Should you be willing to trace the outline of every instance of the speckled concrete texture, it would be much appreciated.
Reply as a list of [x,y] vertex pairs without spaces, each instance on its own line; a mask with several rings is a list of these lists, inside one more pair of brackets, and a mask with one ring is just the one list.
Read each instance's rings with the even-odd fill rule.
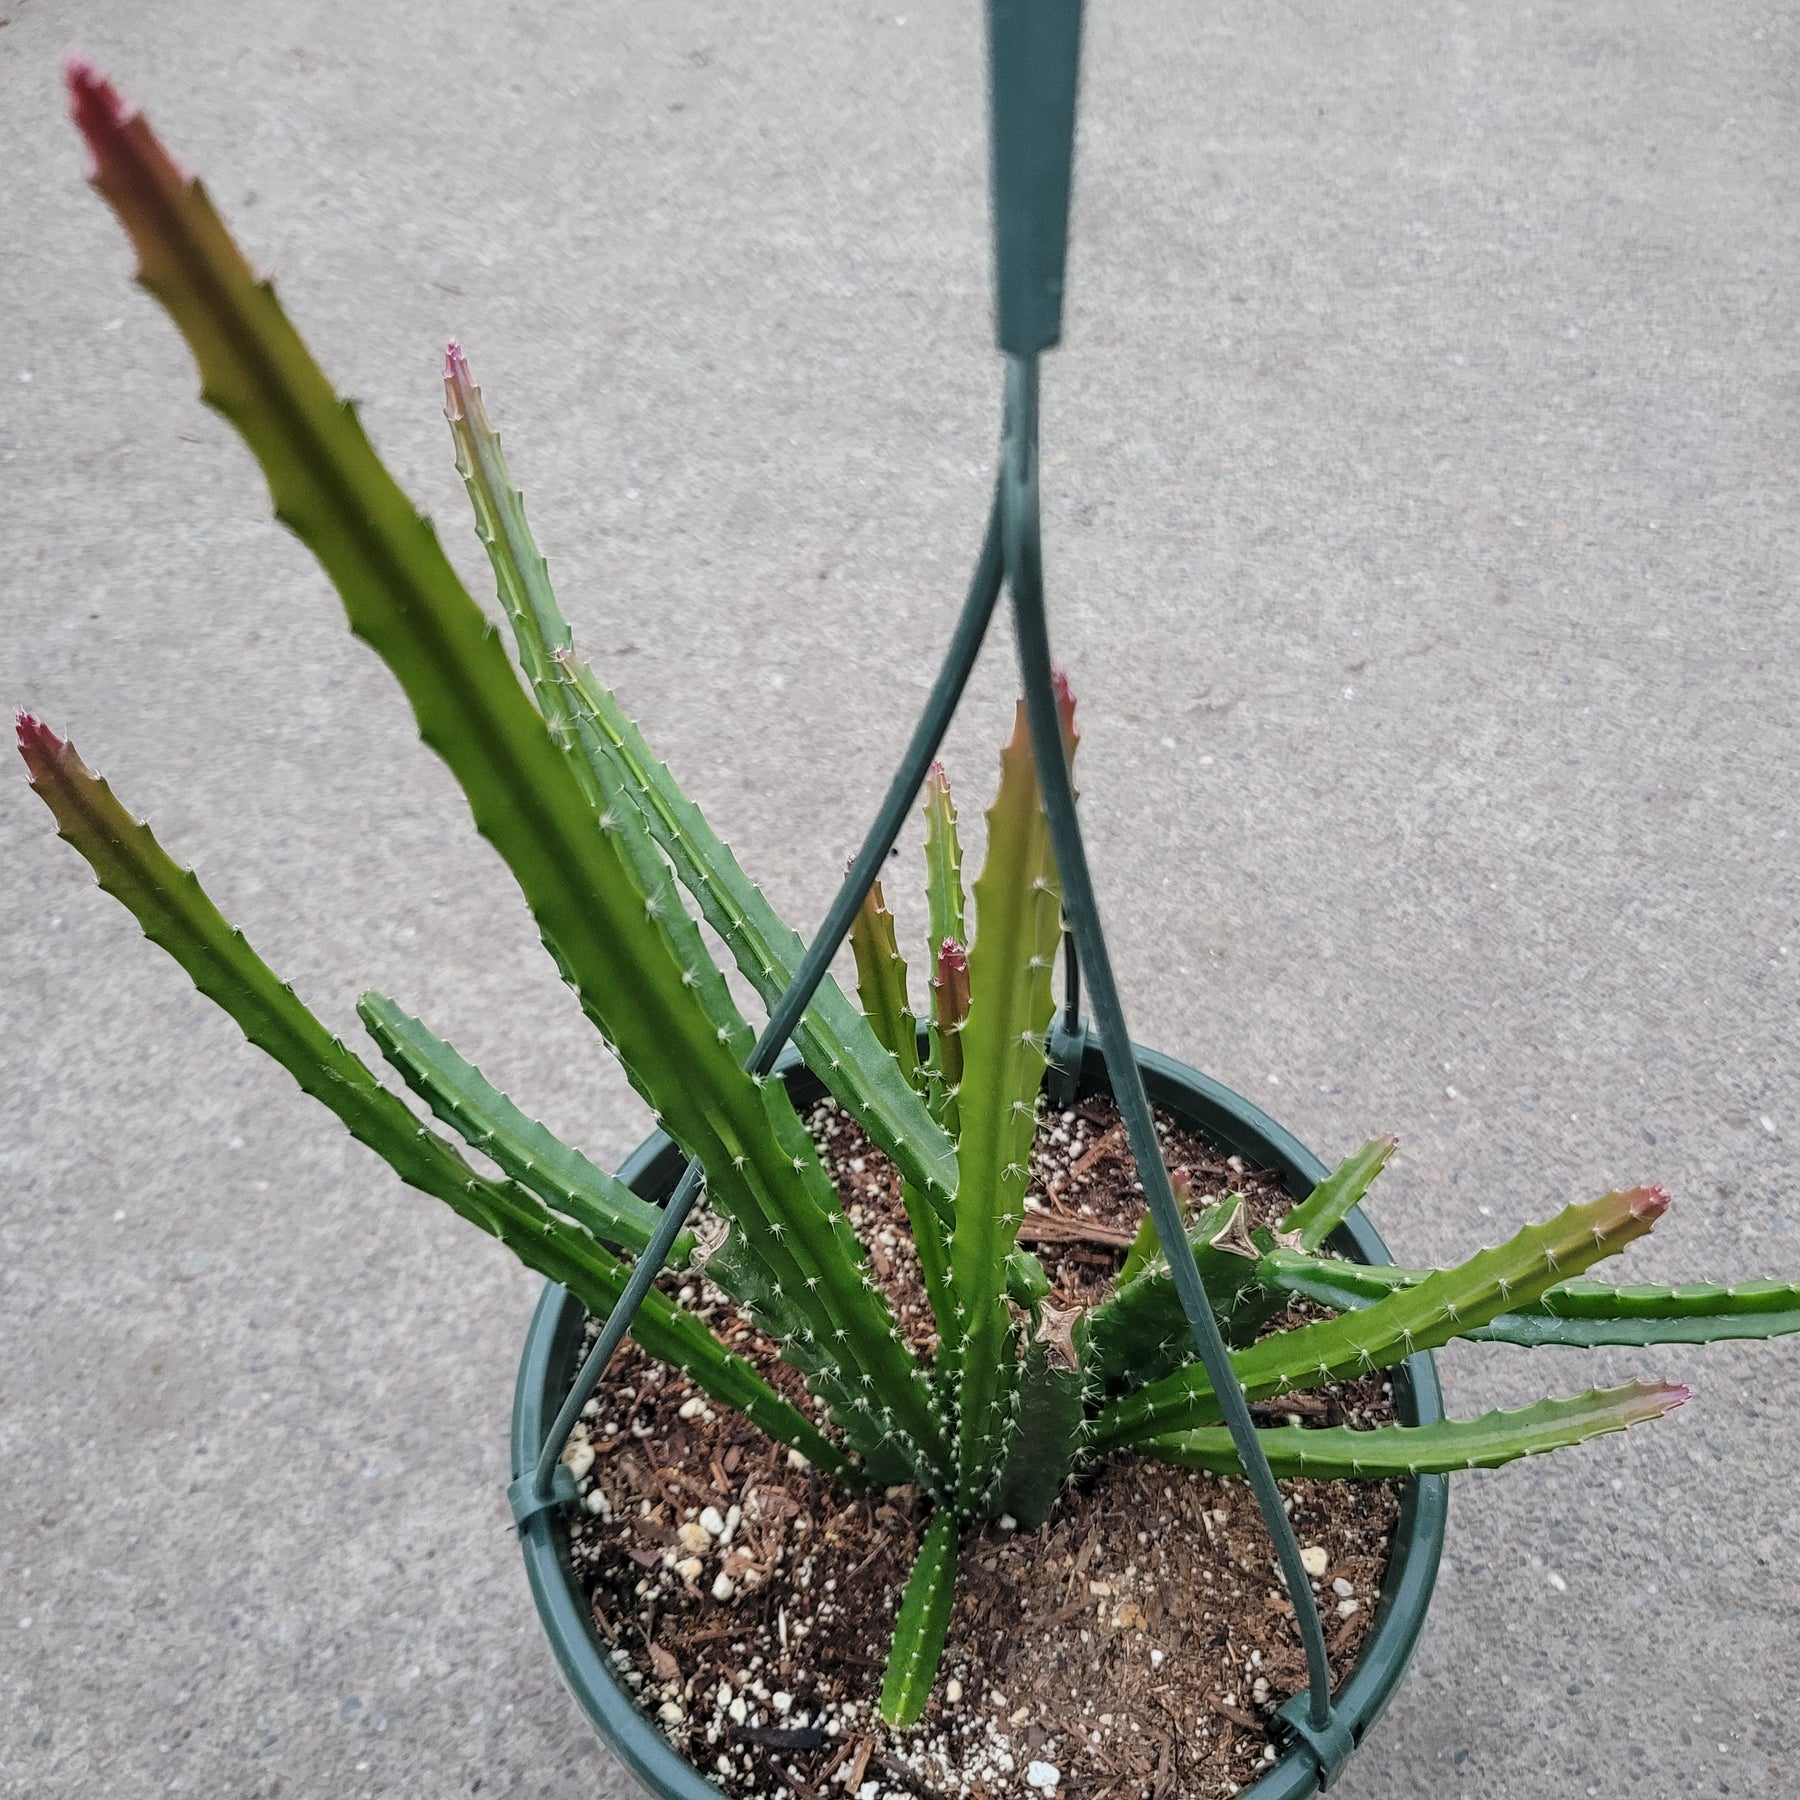
[[[1768,4],[1113,4],[1092,11],[1066,348],[1045,369],[1046,530],[1059,646],[1083,697],[1087,821],[1137,1033],[1250,1093],[1326,1156],[1385,1128],[1404,1142],[1374,1211],[1402,1256],[1450,1257],[1614,1182],[1662,1180],[1677,1203],[1630,1266],[1645,1277],[1800,1274],[1800,739],[1795,701],[1800,229],[1794,12]],[[999,406],[988,328],[980,21],[974,0],[325,4],[0,0],[1,695],[61,724],[325,1017],[349,1034],[362,986],[386,988],[596,1155],[621,1157],[644,1117],[553,976],[505,877],[305,553],[272,522],[250,458],[197,401],[184,348],[141,292],[62,114],[56,62],[76,42],[115,73],[197,168],[475,584],[488,591],[437,407],[441,340],[469,345],[581,640],[791,917],[814,922],[878,794],[944,639],[979,529]],[[624,1793],[556,1679],[506,1530],[504,1441],[515,1357],[537,1284],[346,1139],[145,946],[13,778],[0,787],[0,1791],[9,1795],[398,1796]],[[1778,1344],[1598,1356],[1456,1351],[1443,1360],[1458,1412],[1639,1372],[1691,1380],[1696,1402],[1642,1434],[1458,1483],[1440,1597],[1412,1676],[1340,1789],[1351,1800],[1800,1795],[1797,1348]],[[989,783],[1013,677],[1003,640],[982,666],[949,754],[971,816]]]

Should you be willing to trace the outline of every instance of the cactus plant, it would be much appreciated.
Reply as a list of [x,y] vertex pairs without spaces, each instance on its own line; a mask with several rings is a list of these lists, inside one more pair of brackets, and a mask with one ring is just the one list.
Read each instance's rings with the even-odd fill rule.
[[[443,376],[452,439],[525,679],[513,674],[495,631],[204,195],[102,78],[77,63],[69,87],[96,181],[137,247],[140,281],[163,303],[195,353],[205,399],[231,420],[263,467],[277,515],[314,552],[340,592],[352,629],[388,664],[526,901],[558,969],[671,1137],[698,1163],[721,1235],[705,1273],[770,1335],[823,1409],[822,1424],[655,1287],[631,1327],[639,1347],[846,1486],[913,1483],[934,1509],[900,1608],[880,1707],[895,1727],[922,1716],[946,1637],[963,1525],[1008,1513],[1027,1526],[1047,1516],[1074,1470],[1115,1454],[1221,1471],[1238,1467],[1152,1226],[1145,1225],[1098,1304],[1073,1307],[1018,1241],[1043,1082],[1061,921],[1057,874],[1022,710],[1006,745],[970,922],[948,776],[934,766],[925,793],[930,1002],[922,1052],[894,922],[875,884],[852,931],[862,1009],[827,978],[794,1031],[801,1056],[897,1169],[936,1324],[936,1350],[905,1335],[784,1087],[745,1068],[753,1035],[699,929],[710,926],[763,1003],[775,1005],[804,950],[575,647],[465,355],[452,344]],[[98,878],[211,999],[394,1170],[604,1315],[660,1222],[657,1212],[525,1113],[392,999],[368,994],[358,1010],[381,1053],[434,1118],[499,1168],[483,1175],[305,1007],[61,736],[22,713],[18,741],[33,786]],[[1620,1289],[1576,1278],[1650,1229],[1669,1204],[1655,1187],[1610,1193],[1441,1271],[1374,1268],[1333,1257],[1326,1242],[1395,1152],[1389,1137],[1357,1150],[1275,1227],[1256,1227],[1238,1195],[1188,1217],[1192,1243],[1244,1393],[1255,1399],[1357,1376],[1456,1338],[1513,1345],[1693,1343],[1800,1331],[1800,1285]],[[1657,1418],[1688,1397],[1682,1386],[1639,1383],[1434,1426],[1265,1428],[1261,1439],[1277,1473],[1360,1477],[1491,1466]],[[1075,754],[1074,697],[1058,677],[1065,756]],[[1298,1297],[1322,1315],[1284,1330],[1270,1323]]]

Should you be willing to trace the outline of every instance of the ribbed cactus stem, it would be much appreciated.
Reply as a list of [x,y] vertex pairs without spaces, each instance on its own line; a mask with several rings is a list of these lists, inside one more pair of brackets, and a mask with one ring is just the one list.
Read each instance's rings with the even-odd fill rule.
[[888,1657],[879,1704],[880,1718],[891,1727],[902,1728],[915,1724],[922,1715],[938,1670],[951,1616],[961,1521],[947,1507],[934,1515],[922,1541],[904,1595]]
[[[1117,1277],[1116,1286],[1121,1289],[1133,1280],[1163,1254],[1153,1215],[1147,1209]],[[1170,1171],[1171,1189],[1181,1216],[1185,1219],[1191,1214],[1193,1191],[1193,1175],[1184,1165]]]
[[1028,1320],[1018,1377],[1012,1396],[1009,1433],[996,1496],[996,1506],[1029,1531],[1044,1522],[1072,1467],[1084,1437],[1084,1420],[1090,1377],[1086,1356],[1088,1337],[1083,1310],[1060,1306],[1042,1296]]
[[[1474,1341],[1504,1343],[1523,1347],[1562,1346],[1585,1348],[1768,1339],[1800,1332],[1800,1283],[1763,1281],[1741,1283],[1614,1286],[1597,1282],[1568,1281],[1548,1289],[1534,1304],[1517,1307],[1462,1335]],[[1430,1271],[1358,1264],[1277,1249],[1262,1258],[1257,1277],[1277,1293],[1296,1294],[1341,1311],[1360,1310],[1400,1288],[1417,1286]]]
[[[1566,1399],[1546,1399],[1520,1409],[1420,1426],[1391,1425],[1368,1429],[1345,1427],[1279,1427],[1258,1431],[1258,1442],[1278,1477],[1319,1479],[1392,1478],[1496,1467],[1664,1417],[1690,1397],[1690,1390],[1678,1384],[1637,1382]],[[1227,1429],[1216,1425],[1148,1440],[1140,1447],[1158,1459],[1181,1466],[1223,1473],[1239,1473],[1241,1465]]]
[[1297,1248],[1307,1251],[1317,1250],[1367,1192],[1370,1185],[1398,1149],[1398,1139],[1390,1134],[1369,1141],[1345,1160],[1300,1205],[1289,1212],[1279,1228],[1283,1240],[1297,1239]]
[[926,856],[929,943],[939,945],[946,939],[965,940],[965,918],[965,895],[962,879],[962,852],[957,827],[957,815],[945,766],[939,761],[932,763],[925,783]]
[[959,1093],[964,1069],[962,1033],[968,1016],[970,1000],[968,952],[960,942],[948,937],[941,941],[935,958],[933,1037],[935,1067],[932,1072],[934,1107],[946,1130],[954,1136],[960,1129]]
[[1014,1375],[1014,1347],[1004,1295],[1007,1262],[1021,1222],[1045,1058],[1044,1040],[1053,1012],[1051,970],[1061,930],[1060,893],[1021,703],[1011,737],[1002,752],[1000,789],[988,814],[988,854],[976,890],[976,935],[969,954],[970,1003],[962,1035],[964,1066],[959,1091],[959,1182],[951,1247],[952,1283],[964,1322],[959,1387],[958,1505],[976,1514],[992,1503]]
[[453,339],[447,346],[444,366],[445,410],[456,448],[457,464],[475,508],[478,535],[486,548],[495,572],[502,605],[512,623],[522,665],[543,712],[566,747],[572,735],[556,659],[570,651],[573,637],[552,593],[547,566],[526,520],[523,498],[510,479],[499,441],[461,346]]
[[948,1041],[946,1019],[967,1017],[966,955],[962,964],[963,994],[959,1011],[954,997],[947,1001],[943,989],[945,974],[942,964],[945,945],[964,945],[966,934],[961,848],[947,774],[941,762],[934,762],[927,777],[925,807],[929,962],[932,1005],[926,1066],[926,1094],[931,1111],[954,1139],[957,1129],[954,1094],[961,1072],[960,1046]]
[[[647,830],[765,1004],[774,1006],[802,959],[804,947],[657,757],[612,694],[578,658],[481,395],[460,349],[453,344],[446,362],[446,407],[457,455],[501,599],[540,709],[604,826]],[[947,1213],[954,1182],[954,1157],[948,1139],[890,1057],[883,1057],[872,1028],[827,975],[794,1033],[802,1057],[883,1151]]]
[[[521,1262],[568,1288],[596,1313],[608,1311],[625,1289],[626,1268],[583,1229],[552,1214],[538,1197],[516,1183],[480,1177],[448,1143],[420,1124],[401,1099],[382,1086],[365,1064],[332,1035],[220,914],[191,871],[175,863],[144,824],[132,816],[66,740],[29,715],[19,715],[17,739],[34,788],[56,817],[59,833],[88,860],[101,887],[128,908],[143,929],[242,1030],[402,1178],[504,1243]],[[653,1289],[633,1329],[646,1353],[687,1370],[703,1390],[826,1467],[849,1473],[844,1456],[745,1362],[727,1352],[698,1321]]]
[[[1669,1204],[1667,1193],[1651,1186],[1611,1193],[1593,1202],[1570,1207],[1546,1224],[1526,1228],[1503,1246],[1485,1251],[1365,1309],[1264,1338],[1232,1354],[1233,1367],[1247,1396],[1254,1400],[1391,1365],[1416,1351],[1434,1349],[1515,1307],[1535,1302],[1546,1290],[1647,1233]],[[1100,1415],[1089,1437],[1094,1452],[1217,1421],[1217,1402],[1202,1369],[1192,1364],[1120,1400]]]
[[948,1235],[941,1217],[920,1192],[909,1183],[902,1183],[903,1201],[939,1339],[938,1360],[940,1366],[955,1353],[956,1342],[960,1334],[960,1321],[950,1281]]
[[[1166,1260],[1151,1225],[1151,1249],[1135,1278],[1116,1287],[1113,1294],[1090,1312],[1091,1358],[1097,1378],[1105,1383],[1141,1386],[1159,1379],[1192,1355],[1192,1334]],[[1241,1196],[1231,1195],[1207,1208],[1189,1230],[1189,1242],[1210,1303],[1222,1325],[1235,1314],[1248,1294],[1256,1292],[1256,1263],[1239,1252],[1245,1240],[1246,1206]],[[1191,1176],[1184,1199],[1191,1203]]]
[[[498,1163],[507,1175],[586,1228],[603,1243],[635,1252],[643,1250],[659,1220],[658,1210],[521,1111],[451,1047],[387,997],[368,992],[358,1002],[358,1013],[385,1057],[437,1117],[457,1131],[466,1142]],[[675,1241],[669,1260],[671,1267],[685,1265],[694,1248],[693,1233],[684,1231]]]
[[918,1030],[908,991],[906,964],[899,951],[895,921],[887,907],[879,878],[872,883],[851,925],[850,940],[858,973],[858,987],[863,1009],[878,1039],[911,1084],[919,1080]]

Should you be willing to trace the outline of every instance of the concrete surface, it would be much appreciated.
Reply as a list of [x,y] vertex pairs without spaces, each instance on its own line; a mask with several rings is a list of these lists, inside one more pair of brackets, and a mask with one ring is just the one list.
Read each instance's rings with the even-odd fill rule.
[[[1387,1127],[1405,1142],[1375,1214],[1404,1256],[1447,1257],[1614,1181],[1661,1179],[1678,1202],[1635,1270],[1698,1277],[1800,1273],[1795,597],[1800,157],[1793,11],[1765,4],[1112,4],[1093,10],[1067,347],[1046,372],[1047,525],[1060,645],[1084,698],[1086,807],[1137,1031],[1263,1101],[1327,1155]],[[349,1033],[359,988],[388,988],[597,1154],[620,1157],[643,1118],[552,977],[505,879],[304,553],[272,523],[248,455],[200,405],[176,334],[138,291],[61,112],[56,59],[77,40],[139,98],[212,189],[471,576],[483,578],[437,409],[437,347],[460,333],[488,390],[582,639],[792,917],[814,921],[883,781],[942,640],[977,533],[998,406],[988,333],[978,12],[973,0],[219,5],[5,0],[0,36],[4,694],[64,726],[324,1015]],[[505,1527],[505,1433],[514,1360],[536,1283],[353,1146],[147,948],[14,780],[0,792],[4,1303],[0,1313],[0,1789],[14,1795],[542,1795],[623,1790],[554,1677]],[[1413,1674],[1342,1790],[1347,1797],[1799,1795],[1796,1352],[1792,1344],[1571,1358],[1464,1352],[1445,1359],[1458,1411],[1637,1371],[1692,1379],[1696,1403],[1642,1435],[1459,1483],[1440,1598]],[[950,756],[971,815],[986,789],[1011,679],[1003,645],[985,664]]]

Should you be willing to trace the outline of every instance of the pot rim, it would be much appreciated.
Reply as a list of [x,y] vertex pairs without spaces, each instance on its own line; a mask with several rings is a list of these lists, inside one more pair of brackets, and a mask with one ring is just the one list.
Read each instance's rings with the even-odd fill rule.
[[[719,1800],[720,1790],[677,1752],[637,1705],[615,1671],[570,1561],[567,1530],[559,1510],[536,1513],[519,1532],[530,1588],[566,1686],[607,1745],[647,1791],[666,1800]],[[1339,1712],[1360,1746],[1400,1684],[1421,1634],[1435,1584],[1447,1521],[1448,1477],[1437,1475],[1406,1480],[1373,1628],[1336,1699]],[[1172,1057],[1139,1048],[1136,1052],[1150,1098],[1231,1154],[1282,1173],[1289,1192],[1300,1199],[1329,1172],[1298,1140],[1249,1101]],[[513,1477],[531,1471],[579,1360],[585,1313],[579,1302],[559,1285],[547,1282],[528,1329],[516,1384],[511,1436]],[[1419,1352],[1394,1369],[1394,1399],[1403,1423],[1435,1423],[1445,1415],[1433,1356]],[[620,1169],[620,1178],[649,1200],[665,1200],[681,1172],[684,1159],[660,1130],[641,1143]],[[1241,1800],[1301,1800],[1318,1791],[1318,1769],[1307,1749],[1297,1741],[1241,1794]],[[1336,1246],[1371,1264],[1392,1263],[1384,1242],[1358,1207],[1333,1236]],[[826,1091],[790,1048],[777,1069],[801,1107]],[[1091,1042],[1083,1054],[1082,1094],[1111,1091],[1102,1054]]]

